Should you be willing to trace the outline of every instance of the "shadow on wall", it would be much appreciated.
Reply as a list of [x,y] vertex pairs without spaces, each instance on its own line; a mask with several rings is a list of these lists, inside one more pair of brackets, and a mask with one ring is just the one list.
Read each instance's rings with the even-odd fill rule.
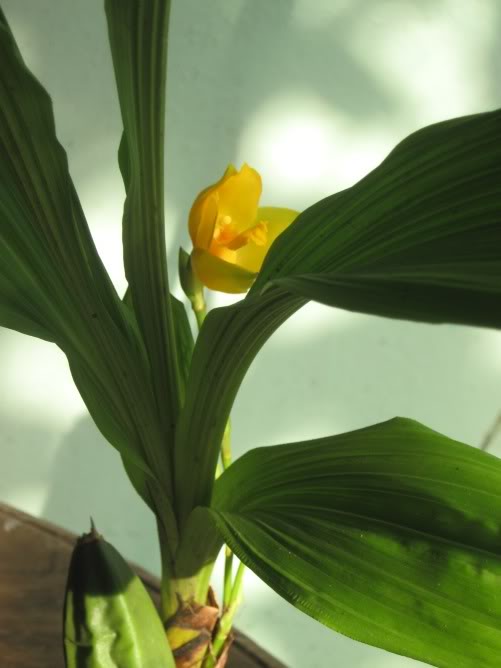
[[118,453],[100,434],[90,416],[85,416],[77,421],[74,427],[63,439],[53,462],[50,476],[51,482],[42,515],[78,534],[89,531],[91,516],[99,531],[128,559],[143,566],[154,573],[159,573],[160,566],[156,536],[156,525],[152,514],[133,489],[125,473]]
[[[220,3],[218,7],[192,1],[173,4],[169,68],[167,117],[170,130],[167,134],[168,159],[167,188],[179,211],[187,213],[196,194],[212,180],[219,178],[228,162],[249,157],[240,155],[242,132],[250,123],[263,104],[291,91],[300,96],[311,96],[352,119],[364,120],[390,116],[398,103],[346,48],[347,36],[357,19],[357,12],[366,2],[349,2],[320,26],[306,27],[293,17],[294,3],[290,0]],[[173,253],[187,240],[182,219],[172,243]],[[301,207],[310,202],[288,202],[278,204]],[[266,164],[255,164],[258,169],[265,170]]]
[[[241,388],[234,407],[233,431],[236,454],[240,455],[250,448],[266,444],[299,440],[352,430],[398,416],[415,419],[451,437],[473,445],[479,445],[501,406],[500,374],[501,370],[501,333],[493,330],[446,325],[438,326],[386,319],[347,312],[310,303],[287,322],[266,344],[253,363]],[[501,452],[498,438],[490,450],[495,453]]]

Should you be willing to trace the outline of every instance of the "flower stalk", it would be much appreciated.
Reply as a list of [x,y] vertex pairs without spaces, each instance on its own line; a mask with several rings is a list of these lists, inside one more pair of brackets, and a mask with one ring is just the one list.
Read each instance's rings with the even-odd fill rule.
[[243,579],[245,571],[245,565],[240,562],[231,590],[227,606],[223,607],[223,612],[220,618],[211,648],[211,652],[207,655],[203,664],[203,668],[217,668],[217,663],[231,639],[231,631],[235,614],[242,600],[242,595]]

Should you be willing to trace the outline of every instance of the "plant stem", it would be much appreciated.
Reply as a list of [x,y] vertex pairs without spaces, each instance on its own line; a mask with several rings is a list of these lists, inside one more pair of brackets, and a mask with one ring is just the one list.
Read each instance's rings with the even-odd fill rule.
[[203,291],[201,291],[191,298],[190,296],[190,302],[194,313],[196,318],[198,329],[200,330],[207,314],[207,308],[205,300]]
[[169,544],[169,540],[162,524],[159,518],[157,518],[157,528],[161,559],[161,594],[160,598],[161,602],[161,616],[163,620],[168,618],[176,607],[175,595],[172,590],[173,567],[172,554],[168,548]]
[[243,583],[243,579],[245,571],[245,564],[242,562],[240,562],[238,567],[236,576],[233,585],[230,601],[230,607],[236,604],[238,605],[240,602]]
[[221,461],[223,469],[225,470],[230,466],[231,462],[231,421],[229,418],[225,428],[221,445]]
[[229,599],[229,605],[225,609],[219,621],[219,625],[211,649],[211,653],[206,656],[203,664],[203,668],[215,668],[220,655],[230,634],[235,613],[241,601],[241,594],[245,569],[244,563],[240,562]]
[[225,550],[225,560],[224,575],[223,598],[223,609],[225,609],[229,606],[233,587],[233,553],[226,545]]

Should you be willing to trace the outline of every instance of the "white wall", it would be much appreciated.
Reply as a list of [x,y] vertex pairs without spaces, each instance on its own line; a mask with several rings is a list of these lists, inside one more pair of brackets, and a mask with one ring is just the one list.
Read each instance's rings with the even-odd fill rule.
[[[186,215],[196,192],[219,177],[228,162],[249,162],[264,175],[263,203],[301,208],[360,179],[404,136],[419,127],[444,118],[489,109],[501,105],[501,4],[495,0],[197,0],[173,0],[168,87],[167,146],[167,241],[173,281],[179,295],[174,263],[180,242],[187,248]],[[501,406],[501,336],[493,331],[453,326],[428,326],[376,318],[311,305],[294,317],[268,342],[248,374],[233,411],[234,452],[241,453],[254,446],[295,440],[354,429],[398,415],[414,418],[454,438],[477,445]],[[54,346],[0,329],[0,449],[4,469],[0,481],[0,499],[82,533],[91,514],[104,534],[128,557],[157,572],[158,564],[153,520],[131,490],[113,450],[99,436],[73,386],[64,357]],[[59,137],[68,151],[71,169],[99,249],[119,290],[125,288],[121,260],[120,222],[123,191],[115,159],[121,129],[101,0],[3,0],[2,4],[29,65],[53,96]],[[335,667],[399,668],[418,664],[345,639],[303,616],[249,574],[246,601],[237,623],[292,668],[323,668],[326,652]],[[492,450],[501,454],[501,441]]]

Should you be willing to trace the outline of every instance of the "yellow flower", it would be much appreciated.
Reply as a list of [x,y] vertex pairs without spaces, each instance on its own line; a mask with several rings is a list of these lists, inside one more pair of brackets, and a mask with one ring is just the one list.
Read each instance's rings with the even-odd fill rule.
[[290,209],[271,207],[258,207],[262,189],[261,178],[256,170],[244,164],[239,172],[230,164],[220,180],[202,191],[195,200],[189,215],[189,230],[194,249],[192,253],[192,266],[200,281],[211,289],[229,293],[240,293],[248,290],[256,276],[272,243],[281,232],[292,223],[298,213]]

